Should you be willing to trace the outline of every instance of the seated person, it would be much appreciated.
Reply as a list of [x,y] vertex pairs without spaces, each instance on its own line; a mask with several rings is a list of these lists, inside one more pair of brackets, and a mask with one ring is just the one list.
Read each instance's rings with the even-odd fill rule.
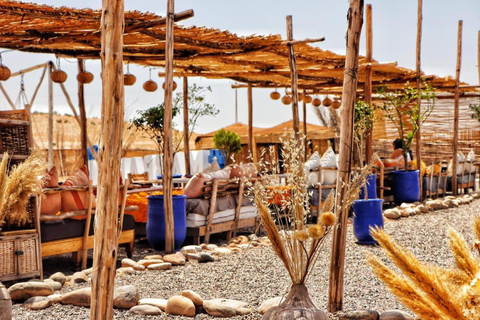
[[[403,153],[403,140],[399,138],[398,138],[393,141],[393,146],[394,150],[392,154],[389,158],[384,160],[384,166],[386,167],[403,166],[405,165]],[[407,163],[411,161],[411,157],[410,153],[407,153]]]

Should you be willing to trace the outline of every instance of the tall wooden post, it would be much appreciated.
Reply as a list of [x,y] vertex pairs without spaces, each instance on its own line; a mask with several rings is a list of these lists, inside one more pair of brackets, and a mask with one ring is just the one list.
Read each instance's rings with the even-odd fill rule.
[[422,8],[423,0],[418,0],[417,25],[417,32],[416,55],[416,78],[417,90],[419,94],[417,99],[418,111],[417,109],[418,115],[416,122],[416,125],[418,129],[416,133],[416,158],[419,171],[419,179],[420,201],[423,197],[423,190],[422,186],[423,182],[423,178],[421,174],[421,126],[421,121],[420,117],[421,113],[421,49],[422,27]]
[[253,136],[253,103],[252,90],[252,86],[248,84],[248,149],[251,156],[253,157],[254,152],[253,147],[254,149]]
[[303,133],[305,137],[304,144],[304,159],[306,160],[308,155],[308,151],[307,149],[308,145],[307,132],[307,122],[306,109],[306,105],[305,98],[307,94],[305,90],[303,92],[303,98],[304,96],[303,103]]
[[[372,22],[372,5],[367,3],[366,10],[366,62],[371,63],[373,59],[373,45]],[[367,65],[366,69],[365,80],[365,90],[364,94],[365,98],[365,103],[371,106],[372,102],[372,69],[371,65]],[[367,163],[370,162],[373,150],[373,127],[366,133],[365,152],[365,158]]]
[[51,76],[52,71],[53,73],[53,69],[52,62],[49,63],[48,82],[48,98],[49,106],[48,135],[48,162],[49,168],[53,167],[54,163],[53,139],[53,82]]
[[479,84],[480,84],[480,31],[478,31],[478,48],[477,52],[478,58],[477,62],[478,66]]
[[163,159],[164,169],[163,176],[164,198],[165,226],[165,250],[168,254],[174,251],[174,229],[172,192],[173,188],[172,178],[173,172],[173,156],[172,133],[172,103],[173,81],[174,26],[174,22],[173,18],[174,12],[174,0],[167,0],[166,42],[165,49],[165,100],[164,123],[164,150]]
[[103,0],[102,5],[101,30],[102,89],[102,109],[101,128],[102,132],[99,151],[100,158],[96,208],[93,273],[92,278],[92,293],[90,319],[95,320],[113,319],[113,301],[118,243],[118,206],[120,169],[124,115],[123,53],[124,7],[124,0]]
[[[84,84],[78,81],[78,99],[80,115],[80,126],[81,148],[81,152],[83,161],[85,165],[88,165],[87,141],[87,122],[85,106],[84,91]],[[78,71],[79,73],[84,71],[84,59],[78,59]],[[94,154],[94,149],[90,151]]]
[[[350,0],[350,5],[348,13],[347,47],[345,63],[345,71],[342,94],[342,121],[340,143],[339,168],[339,174],[336,187],[337,193],[336,201],[338,205],[342,205],[347,191],[346,186],[349,182],[353,159],[353,152],[354,106],[355,102],[357,83],[358,61],[360,37],[363,21],[363,10],[364,4],[363,0]],[[328,312],[335,312],[342,309],[343,305],[343,291],[346,237],[347,228],[348,208],[338,213],[338,218],[333,233],[329,283]]]
[[188,95],[188,78],[184,75],[183,82],[183,98],[184,132],[184,151],[185,161],[186,175],[190,175],[191,171],[190,170],[190,156],[189,151],[190,153],[189,144],[189,118]]
[[[299,121],[298,98],[298,76],[297,69],[295,52],[293,43],[288,43],[289,62],[291,77],[292,104],[293,130],[298,140],[299,138]],[[287,41],[293,41],[293,35],[292,16],[290,15],[286,17],[287,29]]]
[[459,20],[458,25],[457,51],[456,73],[455,82],[454,120],[453,145],[453,157],[452,180],[452,185],[453,195],[457,195],[457,167],[458,161],[457,157],[458,149],[458,141],[459,119],[459,86],[461,65],[462,43],[462,32],[463,20]]

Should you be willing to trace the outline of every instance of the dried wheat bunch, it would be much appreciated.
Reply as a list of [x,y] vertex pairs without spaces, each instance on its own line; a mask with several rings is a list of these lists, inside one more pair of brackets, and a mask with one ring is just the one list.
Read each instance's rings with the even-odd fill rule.
[[43,182],[38,178],[45,174],[47,166],[42,156],[38,153],[33,153],[23,162],[11,168],[9,176],[6,171],[9,156],[5,153],[0,166],[0,188],[1,192],[0,197],[0,221],[5,221],[14,224],[22,224],[31,220],[26,208],[30,197],[30,195],[41,194]]
[[[449,247],[454,257],[455,267],[447,269],[420,262],[409,250],[397,244],[381,229],[374,229],[371,233],[383,248],[387,255],[404,275],[398,274],[381,262],[378,257],[368,254],[367,260],[374,272],[389,288],[398,299],[421,319],[456,319],[460,320],[467,319],[480,319],[480,261],[472,252],[463,237],[453,230],[449,230]],[[474,216],[474,229],[479,237],[480,216]]]

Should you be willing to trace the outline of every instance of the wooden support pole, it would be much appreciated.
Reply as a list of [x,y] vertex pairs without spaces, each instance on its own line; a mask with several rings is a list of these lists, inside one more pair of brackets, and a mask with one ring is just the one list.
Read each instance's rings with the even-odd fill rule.
[[185,162],[186,174],[189,175],[191,174],[190,167],[190,161],[189,134],[190,136],[189,129],[189,122],[188,89],[188,79],[185,75],[183,78],[183,99],[184,133],[184,150]]
[[[346,185],[350,180],[350,172],[352,171],[353,153],[353,142],[354,108],[356,94],[358,63],[360,37],[363,21],[363,12],[364,4],[363,0],[350,0],[350,5],[348,13],[347,48],[345,62],[345,73],[343,85],[342,102],[342,121],[340,143],[339,168],[339,174],[336,189],[337,190],[336,201],[337,207],[342,205],[347,191]],[[345,252],[348,212],[348,208],[338,213],[338,218],[333,233],[329,282],[328,311],[332,313],[342,309],[343,305]]]
[[92,279],[92,294],[90,314],[90,320],[108,320],[113,319],[113,301],[118,245],[118,210],[120,167],[122,148],[122,138],[124,119],[123,49],[124,4],[123,0],[102,0],[101,33],[102,85],[101,137],[99,151],[100,158],[95,220],[94,255]]
[[476,67],[478,67],[479,83],[480,85],[480,29],[478,32],[478,46],[477,53],[478,57],[477,62],[478,66]]
[[462,44],[462,34],[463,20],[459,20],[458,25],[457,51],[456,73],[455,82],[455,88],[454,111],[454,121],[453,144],[453,157],[452,180],[452,187],[453,195],[457,195],[458,190],[457,189],[457,168],[458,160],[457,156],[458,150],[458,141],[459,119],[459,90],[460,74],[461,66]]
[[[82,158],[85,165],[88,165],[87,141],[87,120],[85,107],[84,88],[84,84],[78,81],[78,101],[79,105],[78,105],[80,113],[80,121],[81,121],[80,125],[81,151]],[[78,73],[83,72],[84,70],[84,60],[78,58]],[[96,151],[91,150],[92,154]]]
[[416,158],[417,164],[419,171],[419,179],[420,201],[422,201],[423,195],[423,178],[421,174],[421,165],[422,161],[421,156],[421,118],[420,120],[421,112],[421,87],[422,83],[421,78],[421,49],[422,27],[422,10],[423,0],[418,0],[417,25],[417,32],[416,55],[416,80],[418,95],[417,101],[418,111],[417,109],[418,115],[416,122],[416,125],[418,129],[416,133]]
[[307,93],[304,89],[303,91],[303,98],[304,96],[303,103],[303,134],[305,138],[304,143],[304,159],[306,160],[308,156],[308,152],[307,147],[308,147],[307,130],[307,124],[306,105],[305,98],[307,95]]
[[24,69],[20,70],[16,72],[12,73],[10,77],[13,78],[11,77],[19,76],[23,74],[37,70],[48,66],[50,64],[48,63],[44,63],[42,64],[41,64]]
[[51,76],[52,71],[53,71],[52,67],[52,63],[50,61],[49,66],[48,89],[48,104],[49,108],[48,129],[48,164],[49,168],[52,168],[54,164],[53,140],[53,82]]
[[248,93],[248,146],[249,154],[253,156],[254,149],[253,136],[253,102],[252,91],[252,87],[250,84],[247,91]]
[[[365,87],[364,91],[365,97],[365,103],[371,106],[372,100],[372,68],[371,64],[373,59],[373,45],[372,22],[372,5],[367,3],[366,10],[366,61],[367,65],[365,69]],[[373,127],[366,133],[365,142],[365,158],[367,163],[369,163],[373,152],[373,133],[372,135]]]
[[38,83],[30,100],[30,106],[33,107],[34,102],[40,87],[43,82],[44,77],[47,71],[48,68],[49,70],[49,64],[47,63],[48,64],[44,64],[44,68],[42,74]]
[[166,41],[165,48],[165,90],[164,133],[164,147],[163,162],[164,170],[163,175],[164,197],[165,227],[165,252],[170,253],[174,252],[174,231],[173,208],[173,201],[172,197],[173,185],[172,181],[173,171],[173,156],[172,133],[172,103],[173,81],[174,37],[174,0],[168,0],[167,3]]
[[[298,140],[299,138],[299,121],[298,98],[298,76],[294,46],[292,43],[288,43],[289,62],[291,79],[292,105],[293,130]],[[287,29],[287,41],[293,41],[293,33],[292,16],[290,15],[286,17]]]
[[15,105],[6,91],[3,86],[1,82],[0,83],[0,89],[4,95],[7,100],[7,101],[13,110],[16,110],[16,106]]

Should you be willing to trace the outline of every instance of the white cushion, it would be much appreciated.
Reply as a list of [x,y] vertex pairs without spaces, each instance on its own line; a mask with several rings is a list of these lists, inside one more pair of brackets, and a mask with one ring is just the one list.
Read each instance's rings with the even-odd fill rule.
[[313,186],[317,184],[319,181],[319,175],[318,171],[314,172],[309,172],[312,170],[319,167],[320,165],[320,157],[318,151],[316,151],[316,152],[312,154],[310,158],[305,162],[304,167],[305,174],[307,178],[309,185]]
[[[212,224],[215,224],[229,221],[233,221],[235,218],[235,209],[229,209],[223,211],[217,212],[213,215]],[[203,226],[207,224],[207,216],[200,214],[193,214],[191,213],[187,215],[187,222],[186,220],[187,227],[198,227]],[[239,219],[243,220],[255,217],[257,214],[256,206],[246,206],[242,208],[241,206]]]
[[[333,148],[328,148],[326,152],[323,155],[320,161],[320,165],[323,167],[333,167],[338,168],[336,155],[332,149]],[[319,182],[323,185],[330,185],[335,184],[337,177],[337,171],[327,170],[322,170],[322,181]]]

